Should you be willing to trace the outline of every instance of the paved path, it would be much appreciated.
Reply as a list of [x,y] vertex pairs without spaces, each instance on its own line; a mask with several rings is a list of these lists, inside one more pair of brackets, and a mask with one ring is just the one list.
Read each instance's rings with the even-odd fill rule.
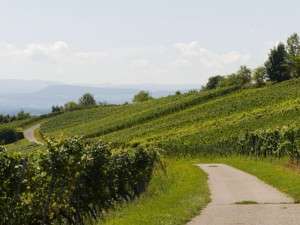
[[[200,166],[209,176],[209,185],[212,197],[212,202],[202,211],[200,215],[187,224],[190,225],[300,225],[300,204],[293,204],[293,199],[292,199],[270,186],[264,183],[255,177],[251,175],[226,165],[222,164],[201,164]],[[235,204],[244,201],[250,201],[258,203],[256,204]]]
[[33,143],[39,144],[43,144],[37,140],[34,133],[36,129],[40,128],[40,124],[37,124],[33,126],[28,128],[23,132],[24,138]]

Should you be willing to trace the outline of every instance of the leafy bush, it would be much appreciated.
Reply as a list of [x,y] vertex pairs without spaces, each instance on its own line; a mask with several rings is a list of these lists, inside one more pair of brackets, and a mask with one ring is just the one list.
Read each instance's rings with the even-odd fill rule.
[[7,144],[12,143],[18,140],[23,138],[23,134],[20,132],[19,132],[12,128],[5,128],[5,127],[0,129],[0,144]]
[[269,157],[267,156],[279,157],[279,158],[285,155],[289,156],[291,161],[298,164],[300,161],[300,149],[297,140],[299,137],[299,129],[284,127],[280,129],[268,130],[260,130],[253,132],[249,132],[244,135],[239,141],[239,153],[256,156],[257,157]]
[[155,163],[158,159],[158,154],[156,150],[147,149],[140,146],[134,148],[124,149],[113,149],[108,145],[102,142],[89,143],[80,138],[70,138],[63,141],[48,141],[48,148],[46,152],[42,152],[39,156],[35,155],[28,155],[24,156],[14,153],[0,152],[0,224],[15,225],[28,224],[82,224],[85,217],[90,216],[94,217],[113,205],[117,201],[122,201],[132,199],[139,195],[146,187],[150,180]]
[[87,93],[83,95],[79,100],[79,105],[82,106],[92,106],[96,105],[96,101],[94,97],[94,96],[89,93]]
[[133,102],[137,103],[139,102],[143,102],[153,99],[153,98],[150,94],[149,92],[145,91],[141,90],[143,91],[138,92],[135,96],[134,95]]

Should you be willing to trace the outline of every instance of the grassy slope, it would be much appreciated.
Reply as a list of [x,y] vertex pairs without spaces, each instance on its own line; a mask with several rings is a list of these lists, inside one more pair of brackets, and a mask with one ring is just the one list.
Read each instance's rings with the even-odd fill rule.
[[190,94],[179,96],[171,96],[145,103],[114,107],[99,108],[67,113],[50,119],[42,125],[42,131],[48,135],[53,135],[61,133],[68,135],[80,134],[92,137],[97,136],[105,140],[124,143],[135,142],[155,141],[169,143],[173,144],[169,147],[181,151],[186,147],[188,152],[193,149],[198,149],[203,145],[213,144],[218,140],[240,135],[247,130],[255,130],[261,128],[267,128],[292,124],[300,125],[300,119],[299,115],[300,107],[300,79],[255,89],[248,89],[236,91],[228,94],[230,91],[220,90]]
[[[48,135],[56,135],[62,133],[69,135],[79,134],[92,137],[98,136],[107,141],[136,142],[154,141],[170,143],[168,147],[178,151],[200,151],[203,146],[213,144],[218,140],[239,135],[247,130],[253,130],[293,124],[300,126],[300,79],[257,89],[240,90],[228,94],[229,91],[220,90],[176,96],[172,96],[139,104],[120,106],[99,107],[95,108],[71,112],[46,119],[42,125],[42,131]],[[153,178],[149,190],[138,200],[122,207],[111,214],[104,224],[152,224],[182,224],[207,203],[207,188],[204,175],[197,168],[192,166],[192,162],[204,162],[208,159],[200,159],[198,160],[184,161],[169,163],[168,168],[169,172],[167,176],[158,175]],[[271,163],[267,161],[258,161],[250,159],[232,157],[225,159],[214,159],[214,162],[224,162],[253,174],[270,184],[289,194],[298,201],[300,200],[300,174],[286,167],[283,160]],[[8,149],[33,149],[38,147],[29,145],[26,141],[22,141],[17,144],[10,145]]]
[[116,131],[132,127],[172,114],[202,103],[206,102],[211,99],[214,99],[219,96],[226,95],[237,88],[227,88],[194,94],[187,94],[179,96],[170,96],[142,103],[112,107],[99,107],[93,110],[84,110],[66,113],[53,118],[43,124],[41,131],[49,135],[54,135],[60,132],[62,132],[68,135],[84,135],[90,137],[96,137]]
[[189,161],[181,159],[177,160],[173,159],[167,159],[167,173],[165,174],[161,171],[155,175],[150,184],[148,190],[144,193],[142,197],[132,203],[123,206],[112,212],[106,217],[104,221],[98,221],[97,224],[112,225],[164,225],[168,224],[177,225],[185,224],[189,219],[198,214],[199,210],[203,208],[209,201],[209,192],[206,182],[207,176]]

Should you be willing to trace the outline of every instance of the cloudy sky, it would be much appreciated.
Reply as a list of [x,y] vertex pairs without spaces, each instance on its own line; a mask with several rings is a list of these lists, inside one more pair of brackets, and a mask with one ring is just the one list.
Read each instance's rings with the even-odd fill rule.
[[277,1],[265,0],[254,0],[250,1],[232,0],[223,1],[211,0],[125,0],[47,0],[43,1],[39,0],[0,0],[0,79],[32,79],[61,81],[69,83],[92,83],[131,84],[146,83],[169,84],[196,83],[203,84],[210,75],[234,72],[241,64],[254,67],[263,63],[270,48],[280,40],[285,40],[289,34],[300,31],[300,1],[294,0]]

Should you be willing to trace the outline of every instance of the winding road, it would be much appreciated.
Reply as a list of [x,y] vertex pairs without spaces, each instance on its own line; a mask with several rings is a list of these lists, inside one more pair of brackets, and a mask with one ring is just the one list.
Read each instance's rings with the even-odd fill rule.
[[24,138],[33,143],[39,144],[43,144],[41,142],[36,139],[35,134],[35,130],[40,128],[40,124],[37,124],[28,128],[23,131]]
[[270,186],[261,181],[254,176],[229,166],[222,164],[200,164],[200,168],[204,170],[209,175],[209,185],[212,200],[210,204],[202,211],[200,215],[196,217],[186,225],[300,225],[300,204],[294,204],[294,200]]

